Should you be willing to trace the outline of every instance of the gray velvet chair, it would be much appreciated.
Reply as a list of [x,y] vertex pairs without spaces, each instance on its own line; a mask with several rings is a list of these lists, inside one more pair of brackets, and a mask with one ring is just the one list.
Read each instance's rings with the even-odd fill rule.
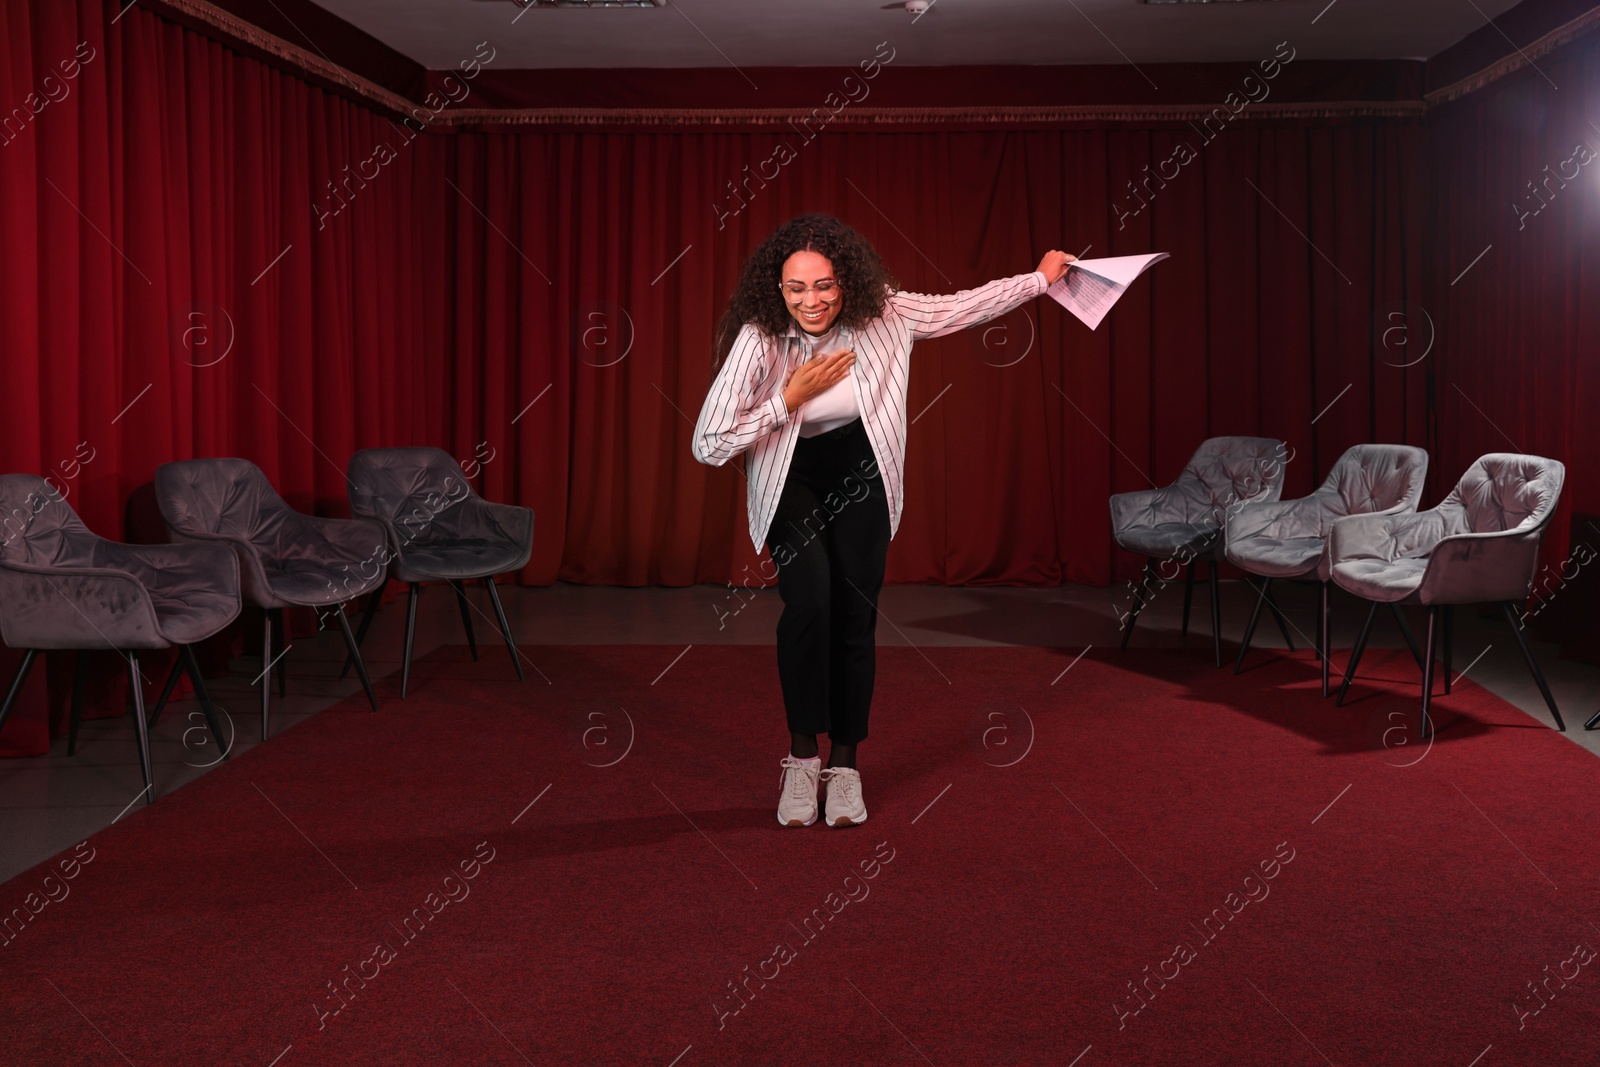
[[1162,488],[1117,494],[1109,498],[1114,539],[1121,548],[1148,558],[1131,610],[1124,622],[1121,646],[1125,651],[1136,619],[1153,595],[1152,582],[1157,579],[1159,564],[1169,561],[1181,562],[1186,570],[1182,630],[1187,635],[1195,561],[1206,560],[1210,579],[1212,632],[1216,664],[1222,666],[1218,566],[1225,548],[1222,533],[1229,512],[1251,501],[1275,501],[1280,497],[1288,448],[1281,440],[1256,437],[1217,437],[1203,441],[1174,483]]
[[1379,604],[1420,604],[1428,608],[1428,628],[1423,664],[1421,731],[1428,735],[1434,664],[1443,637],[1445,692],[1450,692],[1450,607],[1463,604],[1498,603],[1559,730],[1565,725],[1521,627],[1516,607],[1530,594],[1542,539],[1559,499],[1564,479],[1563,463],[1531,455],[1495,453],[1478,458],[1444,500],[1433,509],[1410,514],[1353,516],[1335,522],[1329,540],[1332,580],[1342,588],[1373,603],[1351,656],[1338,697],[1341,705],[1355,674]]
[[[284,637],[282,610],[290,605],[317,608],[321,619],[333,614],[355,659],[363,687],[374,713],[379,706],[342,605],[382,584],[383,531],[377,524],[362,520],[313,517],[295,511],[279,496],[263,473],[246,459],[196,459],[163,464],[156,470],[155,485],[158,505],[174,541],[226,545],[237,555],[245,601],[263,610],[261,697],[262,739],[268,738],[274,623]],[[280,655],[277,664],[281,696],[287,686]],[[176,678],[169,677],[163,702]]]
[[[531,556],[534,516],[532,509],[489,502],[477,496],[457,462],[446,452],[428,446],[360,450],[350,460],[347,477],[352,513],[378,520],[388,533],[388,575],[409,588],[401,692],[403,698],[408,687],[418,603],[424,582],[446,581],[454,590],[473,660],[478,658],[469,602],[462,583],[482,579],[519,681],[526,677],[493,577],[521,569]],[[370,598],[356,639],[362,641],[381,602],[381,586]]]
[[[1224,552],[1229,563],[1261,580],[1258,598],[1238,653],[1234,673],[1239,673],[1252,640],[1264,602],[1277,610],[1271,591],[1272,581],[1280,579],[1316,579],[1321,588],[1317,643],[1322,665],[1322,696],[1329,694],[1329,598],[1331,563],[1327,549],[1328,536],[1334,521],[1348,516],[1367,514],[1388,515],[1415,512],[1423,490],[1429,459],[1424,449],[1400,445],[1364,444],[1351,447],[1336,462],[1323,484],[1312,495],[1294,500],[1244,504],[1228,518]],[[1403,629],[1420,663],[1421,657],[1407,628]],[[1395,604],[1394,612],[1405,628],[1404,618]]]
[[240,612],[240,575],[233,554],[218,546],[129,545],[107,540],[91,532],[61,495],[38,476],[17,474],[0,477],[0,511],[4,539],[0,546],[0,639],[25,654],[0,709],[0,729],[4,726],[39,651],[76,651],[68,754],[74,753],[87,676],[88,652],[114,648],[126,661],[147,804],[155,799],[139,652],[177,647],[179,665],[188,672],[218,748],[223,748],[223,736],[191,646],[225,629]]

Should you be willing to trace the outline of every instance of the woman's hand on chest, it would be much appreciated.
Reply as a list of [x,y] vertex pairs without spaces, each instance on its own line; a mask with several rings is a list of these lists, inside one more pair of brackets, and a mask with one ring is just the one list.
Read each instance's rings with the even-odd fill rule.
[[807,401],[825,391],[844,379],[850,372],[855,360],[854,350],[847,349],[842,351],[819,357],[802,364],[789,373],[785,380],[782,394],[786,407],[792,413]]

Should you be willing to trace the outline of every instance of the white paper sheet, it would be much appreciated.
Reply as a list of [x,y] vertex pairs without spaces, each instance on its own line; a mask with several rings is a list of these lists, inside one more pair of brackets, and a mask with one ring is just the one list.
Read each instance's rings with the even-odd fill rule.
[[1073,261],[1066,274],[1047,289],[1047,293],[1091,329],[1095,329],[1132,282],[1153,264],[1170,257],[1167,253]]

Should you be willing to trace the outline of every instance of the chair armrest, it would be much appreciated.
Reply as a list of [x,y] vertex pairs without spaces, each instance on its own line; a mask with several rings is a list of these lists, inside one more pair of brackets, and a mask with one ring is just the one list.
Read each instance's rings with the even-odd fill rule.
[[1420,514],[1411,501],[1403,501],[1389,508],[1372,512],[1361,512],[1353,513],[1351,517],[1372,516],[1396,516]]
[[1169,488],[1163,488],[1126,492],[1112,495],[1109,499],[1112,527],[1114,532],[1145,524],[1140,513],[1153,512],[1159,509],[1169,494]]
[[108,567],[42,567],[7,562],[0,565],[0,635],[9,647],[21,649],[165,649],[169,644],[162,636],[149,592],[133,575]]
[[1468,604],[1490,602],[1511,602],[1519,604],[1528,596],[1536,570],[1543,527],[1532,530],[1517,528],[1511,530],[1459,534],[1444,538],[1433,549],[1418,592],[1423,604]]
[[1236,542],[1260,535],[1282,519],[1296,511],[1302,500],[1274,501],[1241,503],[1228,513],[1225,525],[1225,544],[1230,546]]
[[531,551],[535,518],[533,510],[526,507],[487,501],[477,498],[469,503],[509,541]]
[[131,575],[147,589],[184,584],[203,585],[238,599],[240,592],[240,579],[236,553],[230,545],[217,543],[142,545],[103,541],[96,548],[97,559],[107,568]]
[[531,546],[534,513],[528,508],[492,502],[473,496],[448,509],[408,539],[408,543],[423,544],[445,542],[461,539],[479,539]]
[[534,526],[534,512],[529,508],[486,501],[474,494],[455,501],[441,493],[419,499],[406,513],[393,520],[385,516],[368,513],[362,516],[383,525],[388,537],[388,545],[379,556],[382,561],[404,565],[407,548],[466,539],[480,539],[518,545],[523,555],[512,569],[520,569],[530,556]]
[[[370,560],[378,561],[386,559],[384,551],[389,535],[381,522],[368,518],[345,519],[315,516],[296,513],[298,532],[313,534],[322,539],[339,557],[335,562],[357,564]],[[306,544],[305,540],[297,538],[297,544]]]
[[1401,519],[1411,517],[1385,514],[1365,514],[1339,518],[1332,524],[1328,539],[1328,554],[1332,564],[1351,559],[1380,559],[1388,562],[1398,557],[1396,534]]
[[373,513],[359,514],[362,519],[374,522],[383,530],[386,542],[385,550],[379,554],[379,559],[386,567],[388,562],[399,559],[404,545],[415,539],[410,529],[404,531],[386,516]]
[[392,547],[391,535],[384,522],[373,518],[340,519],[295,513],[296,524],[291,553],[296,558],[309,557],[341,573],[336,584],[329,578],[331,596],[340,601],[348,600],[375,587],[382,588],[388,564],[398,555]]
[[193,532],[176,529],[169,524],[168,530],[173,546],[125,546],[142,548],[184,546],[188,551],[205,546],[225,547],[233,553],[237,562],[241,597],[259,604],[269,588],[260,552],[257,546],[247,538],[212,532]]
[[409,497],[397,507],[385,510],[370,506],[370,496],[351,492],[351,511],[356,518],[377,522],[386,534],[390,550],[385,561],[402,559],[406,545],[428,540],[432,529],[441,517],[476,499],[467,485],[458,482],[460,491],[430,491]]

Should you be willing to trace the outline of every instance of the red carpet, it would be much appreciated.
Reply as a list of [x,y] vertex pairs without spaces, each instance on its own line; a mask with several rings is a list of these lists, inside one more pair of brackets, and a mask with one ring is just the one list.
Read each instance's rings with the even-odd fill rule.
[[872,738],[861,749],[869,821],[859,829],[780,829],[773,815],[784,734],[771,647],[653,647],[529,648],[541,672],[518,686],[498,656],[473,665],[454,648],[420,665],[406,703],[387,685],[379,716],[349,700],[93,837],[64,881],[49,864],[0,886],[0,908],[38,909],[0,948],[0,1059],[9,1064],[642,1064],[1103,1065],[1594,1064],[1600,1051],[1599,763],[1567,740],[1469,683],[1437,705],[1445,728],[1430,748],[1410,739],[1415,667],[1372,657],[1398,680],[1391,694],[1364,683],[1344,710],[1320,699],[1308,658],[1273,659],[1237,678],[1208,664],[1209,654],[1021,649],[881,649]]

